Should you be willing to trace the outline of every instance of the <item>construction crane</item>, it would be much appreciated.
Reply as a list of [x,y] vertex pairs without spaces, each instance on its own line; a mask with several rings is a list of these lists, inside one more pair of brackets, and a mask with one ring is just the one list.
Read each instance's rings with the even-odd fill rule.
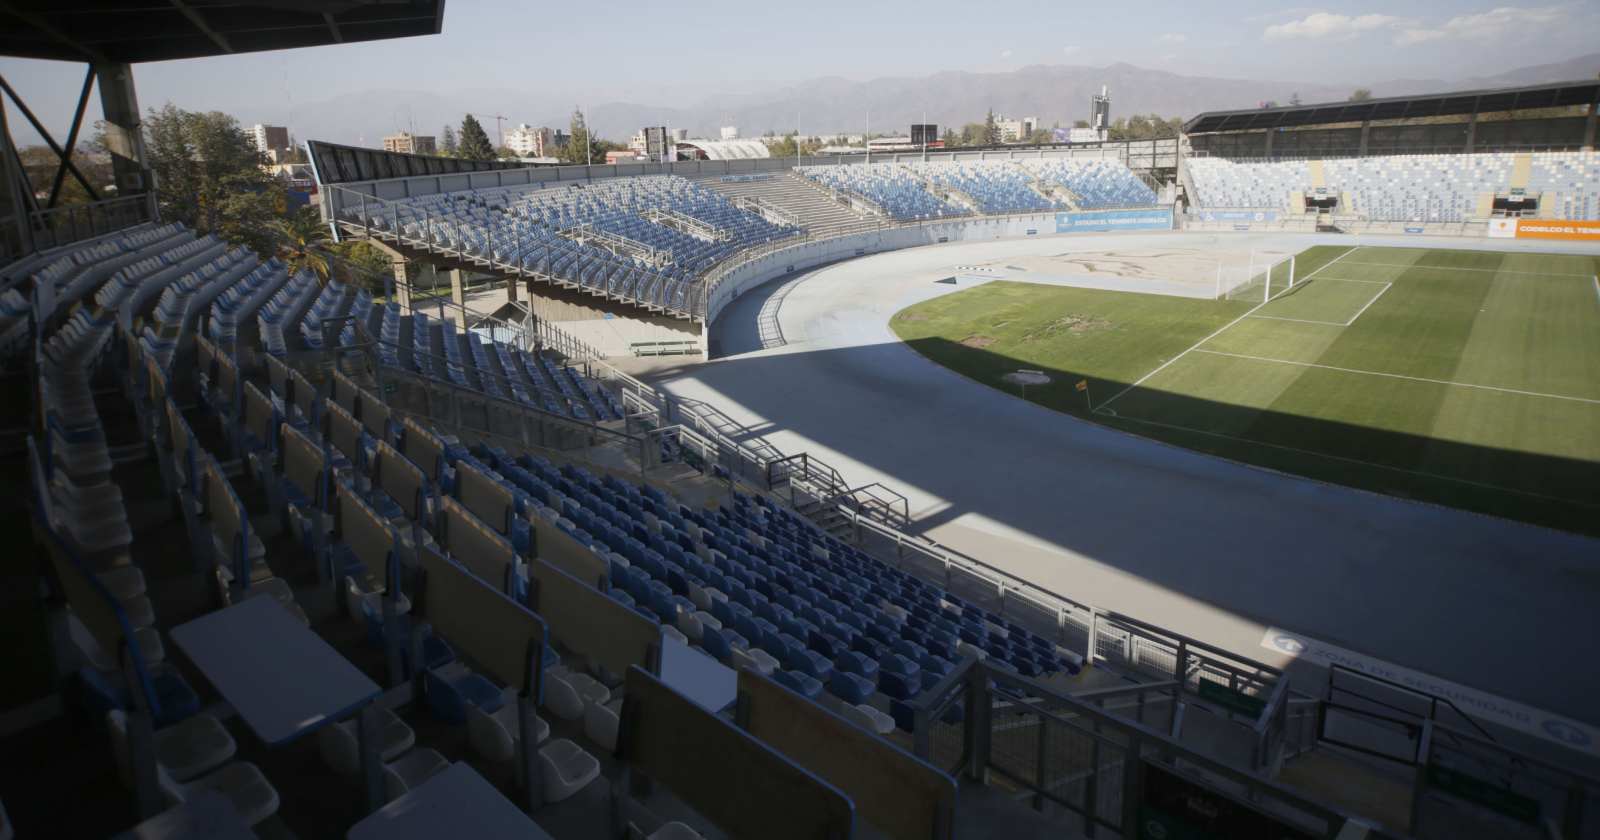
[[503,123],[507,118],[502,115],[490,115],[473,113],[469,112],[471,116],[487,119],[494,119],[497,123],[497,136],[498,140],[496,148],[505,148],[503,133]]

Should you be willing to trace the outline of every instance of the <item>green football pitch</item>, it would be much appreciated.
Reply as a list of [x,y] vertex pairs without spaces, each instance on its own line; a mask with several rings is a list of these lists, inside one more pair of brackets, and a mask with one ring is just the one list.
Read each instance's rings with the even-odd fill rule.
[[[1600,268],[1600,256],[1338,246],[1312,248],[1298,255],[1295,284],[1275,275],[1272,287],[1218,301],[997,281],[918,304],[895,315],[890,325],[920,353],[977,381],[1104,425],[1227,458],[1312,478],[1592,534],[1600,534]],[[1052,381],[1023,389],[1002,378],[1020,369],[1044,371]]]

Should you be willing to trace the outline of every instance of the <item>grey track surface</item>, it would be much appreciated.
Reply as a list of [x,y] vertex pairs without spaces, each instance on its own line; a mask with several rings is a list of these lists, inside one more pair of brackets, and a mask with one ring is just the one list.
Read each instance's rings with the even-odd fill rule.
[[861,258],[816,269],[786,291],[777,313],[785,345],[762,350],[761,306],[782,280],[746,293],[721,315],[712,332],[726,357],[655,374],[657,387],[716,406],[755,437],[786,453],[810,452],[838,468],[853,486],[879,481],[909,496],[915,531],[1044,588],[1137,617],[1271,664],[1288,663],[1260,645],[1265,626],[1278,626],[1581,720],[1599,722],[1600,669],[1593,668],[1591,647],[1600,635],[1600,540],[1272,473],[1105,429],[999,393],[928,361],[897,340],[886,323],[894,311],[956,289],[932,283],[959,265],[1023,255],[1157,244],[1203,247],[1206,242],[1294,251],[1315,243],[1507,250],[1516,242],[1298,235],[1173,233],[1076,236],[934,246]]

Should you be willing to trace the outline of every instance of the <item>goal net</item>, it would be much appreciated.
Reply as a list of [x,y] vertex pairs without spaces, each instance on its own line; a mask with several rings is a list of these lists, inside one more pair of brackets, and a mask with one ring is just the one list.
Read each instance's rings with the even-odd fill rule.
[[1301,280],[1296,273],[1296,255],[1271,252],[1252,252],[1246,257],[1218,261],[1215,296],[1219,299],[1265,302],[1288,292],[1297,286]]

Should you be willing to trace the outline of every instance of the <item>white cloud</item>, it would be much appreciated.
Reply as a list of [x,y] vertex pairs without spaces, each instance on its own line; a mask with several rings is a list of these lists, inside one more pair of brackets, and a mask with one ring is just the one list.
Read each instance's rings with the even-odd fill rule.
[[1566,7],[1554,6],[1550,7],[1499,7],[1486,12],[1455,17],[1436,28],[1413,27],[1404,29],[1396,39],[1396,43],[1403,46],[1448,39],[1455,40],[1491,40],[1525,33],[1531,28],[1542,28],[1565,20]]
[[1001,51],[1000,56],[1003,59],[1007,59],[1013,56],[1013,50],[1009,49]]
[[1324,12],[1317,12],[1300,19],[1268,26],[1262,35],[1265,40],[1348,38],[1361,34],[1406,25],[1411,22],[1394,16],[1378,14],[1369,14],[1353,16]]
[[1307,7],[1289,7],[1247,17],[1243,20],[1250,23],[1257,23],[1280,20],[1293,19],[1316,11],[1316,9]]
[[1184,43],[1187,39],[1186,34],[1176,33],[1166,33],[1157,38],[1160,43],[1176,44]]
[[1068,45],[1062,47],[1061,51],[1063,55],[1067,55],[1069,56],[1077,54],[1081,51],[1081,47],[1076,45]]

